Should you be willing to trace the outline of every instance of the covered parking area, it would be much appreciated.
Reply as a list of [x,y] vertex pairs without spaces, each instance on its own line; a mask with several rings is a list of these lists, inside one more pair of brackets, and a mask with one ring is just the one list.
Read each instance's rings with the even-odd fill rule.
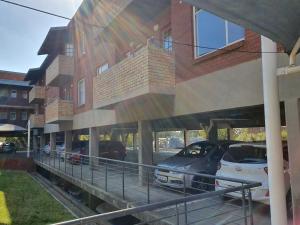
[[[262,49],[262,63],[264,106],[269,172],[270,193],[272,225],[280,225],[287,224],[283,172],[283,161],[281,152],[282,146],[281,142],[280,129],[281,128],[278,80],[278,74],[283,81],[292,79],[300,75],[300,67],[296,65],[296,56],[299,51],[300,43],[300,1],[294,1],[262,0],[258,2],[254,2],[249,0],[239,1],[221,0],[182,0],[185,2],[206,10],[235,23],[239,24],[256,32],[262,35],[261,39]],[[299,224],[300,218],[300,180],[298,159],[300,155],[300,127],[299,96],[293,94],[296,90],[290,90],[289,85],[285,85],[285,91],[290,93],[289,97],[284,99],[286,124],[287,125],[291,183],[293,204],[294,224]],[[277,68],[277,43],[281,44],[289,55],[290,59],[288,64],[283,68]]]

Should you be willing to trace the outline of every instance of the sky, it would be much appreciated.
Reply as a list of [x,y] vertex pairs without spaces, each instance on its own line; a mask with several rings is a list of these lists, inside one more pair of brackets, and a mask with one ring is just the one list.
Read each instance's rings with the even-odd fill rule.
[[[25,73],[31,68],[39,67],[46,56],[38,56],[37,53],[50,27],[67,25],[69,21],[19,7],[5,3],[0,1],[0,70],[12,71]],[[14,2],[57,14],[68,17],[72,17],[80,5],[83,0],[10,0]]]

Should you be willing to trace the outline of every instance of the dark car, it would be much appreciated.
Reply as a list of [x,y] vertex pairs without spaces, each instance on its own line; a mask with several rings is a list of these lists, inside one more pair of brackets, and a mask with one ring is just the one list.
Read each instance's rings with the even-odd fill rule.
[[174,188],[184,188],[184,178],[185,180],[185,187],[195,189],[195,188],[208,190],[213,189],[214,179],[199,177],[192,175],[183,175],[183,173],[170,171],[173,170],[171,169],[185,172],[189,172],[206,174],[215,175],[220,161],[223,155],[228,149],[229,145],[233,142],[221,141],[223,142],[214,143],[207,141],[201,141],[192,144],[184,148],[177,154],[159,163],[158,166],[163,168],[161,169],[155,169],[155,181],[160,185],[168,186]]
[[16,147],[14,143],[6,143],[2,145],[2,151],[0,152],[5,153],[14,153],[16,151]]
[[122,143],[123,142],[117,141],[100,141],[99,144],[99,157],[113,159],[120,160],[124,160],[126,156],[126,149]]

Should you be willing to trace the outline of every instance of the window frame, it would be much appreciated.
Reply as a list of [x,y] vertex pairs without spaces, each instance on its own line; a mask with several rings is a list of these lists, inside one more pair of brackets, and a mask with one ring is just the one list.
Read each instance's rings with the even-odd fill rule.
[[[17,94],[18,96],[17,91],[16,89],[12,89],[10,92],[10,97],[13,98],[17,98]],[[13,96],[12,95],[14,91],[15,93],[15,97]]]
[[[22,111],[21,114],[21,120],[23,121],[27,121],[28,119],[28,112],[26,111]],[[25,115],[26,113],[26,119],[22,117],[24,116],[22,115]]]
[[3,114],[1,115],[5,115],[2,119],[0,116],[0,120],[7,120],[8,118],[8,112],[2,111],[1,113],[0,111],[0,115]]
[[[194,50],[194,59],[198,59],[203,57],[221,50],[225,48],[235,44],[244,40],[245,40],[245,34],[244,32],[244,37],[229,43],[228,42],[228,20],[226,20],[222,18],[225,22],[225,39],[226,44],[224,46],[220,47],[219,48],[203,54],[201,55],[197,55],[197,51],[198,47],[196,46],[202,46],[197,43],[197,35],[198,31],[197,27],[196,14],[197,14],[201,11],[206,11],[202,9],[198,9],[200,10],[196,12],[196,7],[193,7],[193,26]],[[243,26],[244,31],[246,30]]]
[[65,43],[64,55],[65,54],[67,56],[73,57],[74,55],[74,45],[71,43]]
[[[77,83],[77,104],[78,106],[82,106],[85,105],[86,100],[85,85],[85,79],[83,78],[84,79],[80,79]],[[82,86],[83,88],[83,92],[82,90],[83,96],[84,97],[79,96],[81,95],[81,88],[80,88],[81,86],[79,85],[84,85]]]
[[[172,29],[170,28],[162,32],[162,47],[165,51],[172,52],[174,47],[173,44]],[[165,41],[167,38],[165,37],[168,37],[172,40]],[[165,43],[167,43],[168,47],[169,48],[165,48]]]
[[[17,119],[17,112],[15,111],[11,111],[13,112],[9,112],[9,120],[14,121],[18,120]],[[14,119],[12,119],[12,115],[14,114],[15,115]]]
[[[97,72],[96,70],[97,74],[97,75],[101,75],[102,74],[110,69],[109,64],[110,63],[106,62],[97,67]],[[107,65],[107,68],[105,70],[101,69],[101,68],[103,68],[105,66]],[[100,72],[100,68],[101,70]]]
[[22,92],[22,98],[24,99],[28,99],[28,92],[26,90]]

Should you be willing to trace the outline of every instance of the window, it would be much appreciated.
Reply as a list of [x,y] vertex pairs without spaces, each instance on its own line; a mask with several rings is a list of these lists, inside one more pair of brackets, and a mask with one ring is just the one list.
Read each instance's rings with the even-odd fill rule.
[[97,68],[97,73],[98,75],[108,70],[109,69],[109,65],[106,63],[102,65]]
[[23,120],[23,121],[28,119],[28,117],[27,112],[21,112],[21,120]]
[[16,112],[10,112],[10,120],[16,120]]
[[23,91],[22,93],[22,97],[23,99],[27,99],[28,97],[28,92],[27,91]]
[[0,112],[0,120],[4,120],[7,119],[7,112]]
[[83,79],[79,81],[78,82],[78,105],[80,106],[85,104],[85,80]]
[[195,144],[190,145],[185,148],[175,155],[181,157],[196,158],[200,158],[205,156],[209,153],[208,152],[216,148],[216,146],[208,144],[195,143]]
[[66,44],[65,45],[65,55],[68,56],[73,56],[74,54],[74,48],[73,44],[68,43]]
[[17,96],[17,91],[15,90],[11,90],[11,96],[12,98],[16,98]]
[[[232,23],[212,14],[201,9],[195,9],[194,18],[195,46],[196,44],[195,51],[195,57],[198,57],[224,47],[242,39],[244,39],[245,31],[242,27]],[[202,48],[197,46],[209,47],[207,48]]]
[[164,32],[163,37],[163,48],[168,51],[172,51],[173,45],[172,41],[173,41],[171,34],[171,30],[166,31],[168,32]]

